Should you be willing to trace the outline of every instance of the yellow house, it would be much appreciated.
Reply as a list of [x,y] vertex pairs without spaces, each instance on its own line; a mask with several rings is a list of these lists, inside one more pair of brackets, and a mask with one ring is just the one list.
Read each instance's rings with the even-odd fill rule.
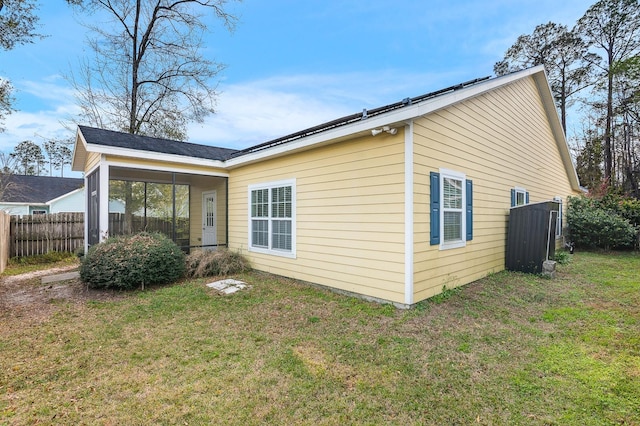
[[[511,206],[555,199],[560,202],[579,191],[579,184],[543,67],[537,67],[498,78],[477,80],[346,117],[240,151],[139,136],[79,126],[72,169],[85,172],[87,192],[86,245],[96,244],[108,235],[145,229],[160,229],[185,248],[226,246],[245,255],[255,269],[285,276],[367,298],[406,307],[441,292],[504,269],[507,223]],[[116,199],[127,207],[124,213],[109,212],[107,206]]]

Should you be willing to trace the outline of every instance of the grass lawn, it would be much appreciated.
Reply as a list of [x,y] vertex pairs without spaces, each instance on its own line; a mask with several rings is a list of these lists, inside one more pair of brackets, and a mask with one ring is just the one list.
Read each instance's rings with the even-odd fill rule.
[[608,254],[576,253],[568,265],[560,266],[557,279],[502,272],[419,304],[415,309],[404,311],[308,287],[290,280],[254,273],[236,277],[250,283],[252,289],[227,296],[217,295],[198,280],[126,295],[115,300],[79,302],[56,300],[49,315],[32,316],[0,311],[0,425],[55,424],[122,425],[294,424],[325,425],[361,424],[440,425],[636,425],[640,424],[640,254]]

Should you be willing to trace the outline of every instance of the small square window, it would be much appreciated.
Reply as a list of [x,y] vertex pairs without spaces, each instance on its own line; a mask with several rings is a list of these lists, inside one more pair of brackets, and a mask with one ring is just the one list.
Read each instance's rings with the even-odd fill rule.
[[521,206],[529,203],[529,195],[527,191],[523,188],[516,187],[511,190],[511,207]]

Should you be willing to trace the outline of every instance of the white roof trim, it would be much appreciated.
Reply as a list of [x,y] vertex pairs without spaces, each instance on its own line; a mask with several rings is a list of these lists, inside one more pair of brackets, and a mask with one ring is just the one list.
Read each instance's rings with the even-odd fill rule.
[[85,148],[89,151],[102,154],[115,156],[128,157],[143,158],[147,160],[179,163],[209,167],[225,168],[224,162],[217,160],[211,160],[188,156],[147,151],[128,148],[115,147],[93,144],[87,144]]
[[172,172],[180,174],[191,174],[203,176],[222,177],[228,177],[230,173],[225,173],[213,171],[206,171],[199,169],[192,169],[188,168],[182,169],[176,169],[175,167],[144,164],[144,163],[133,165],[129,162],[121,162],[107,159],[103,164],[112,167],[118,167],[151,171]]
[[[72,162],[71,167],[72,171],[84,171],[83,168],[87,155],[87,144],[81,131],[78,129],[76,133],[76,142],[74,145],[72,156]],[[78,158],[82,155],[83,158]]]
[[84,186],[80,188],[79,188],[64,194],[56,198],[50,200],[45,203],[48,205],[50,205],[62,199],[73,195],[76,193],[84,191]]
[[4,202],[0,202],[0,205],[17,206],[37,206],[45,207],[49,204],[45,203],[41,203],[33,202],[35,203],[25,202],[6,202],[2,201]]

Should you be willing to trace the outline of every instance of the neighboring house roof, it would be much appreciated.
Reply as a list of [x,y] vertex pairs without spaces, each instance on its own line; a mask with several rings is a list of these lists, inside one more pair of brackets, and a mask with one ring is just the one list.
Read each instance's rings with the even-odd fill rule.
[[[73,170],[82,171],[88,150],[101,153],[126,155],[128,149],[133,156],[140,156],[140,151],[147,152],[147,157],[151,159],[168,160],[166,154],[177,155],[176,160],[231,169],[236,167],[325,144],[369,134],[373,128],[404,126],[410,120],[480,95],[523,78],[532,77],[535,81],[564,164],[573,188],[579,190],[578,180],[552,94],[543,66],[539,66],[496,78],[483,77],[413,98],[406,98],[399,102],[353,114],[241,150],[235,150],[147,137],[103,130],[79,125],[78,138],[74,151]],[[116,152],[107,148],[120,148]]]
[[11,175],[8,179],[9,184],[6,190],[0,196],[0,201],[8,203],[17,203],[44,204],[83,187],[84,185],[84,179],[80,178],[68,178],[44,176]]

